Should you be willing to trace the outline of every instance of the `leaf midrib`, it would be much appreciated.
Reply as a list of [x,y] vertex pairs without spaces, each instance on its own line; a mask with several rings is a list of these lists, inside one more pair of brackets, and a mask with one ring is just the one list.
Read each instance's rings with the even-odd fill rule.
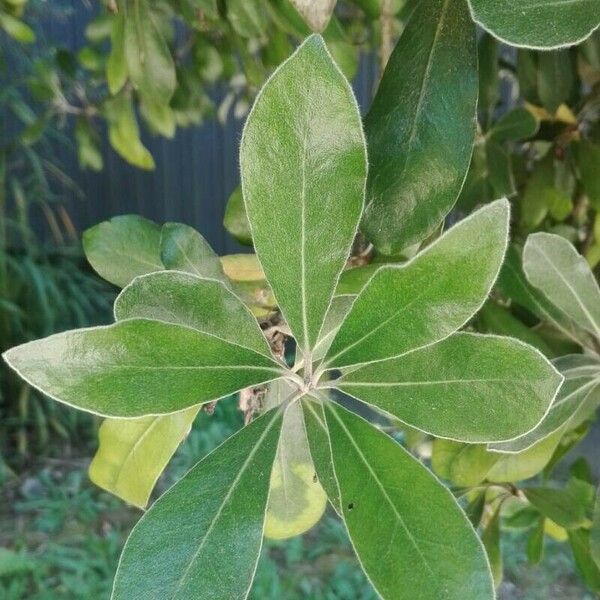
[[427,570],[431,575],[437,590],[439,590],[439,584],[436,579],[435,572],[431,567],[412,534],[385,489],[378,477],[371,467],[359,446],[356,443],[353,436],[331,406],[327,404],[327,408],[338,422],[340,426],[344,431],[359,457],[364,464],[368,472],[370,473],[381,492],[384,498],[390,506],[399,523],[406,533],[409,540],[415,549],[419,557]]
[[262,433],[242,465],[231,486],[210,523],[210,524],[198,548],[190,560],[187,568],[185,569],[176,586],[170,600],[175,600],[179,591],[187,578],[192,567],[206,543],[212,532],[226,505],[232,496],[244,473],[273,426],[275,422],[280,416],[281,412],[281,408],[276,410],[270,422]]
[[571,284],[549,258],[543,249],[539,245],[536,249],[539,254],[550,267],[558,276],[567,288],[570,293],[589,320],[594,329],[595,336],[600,338],[600,328],[591,314],[574,289]]

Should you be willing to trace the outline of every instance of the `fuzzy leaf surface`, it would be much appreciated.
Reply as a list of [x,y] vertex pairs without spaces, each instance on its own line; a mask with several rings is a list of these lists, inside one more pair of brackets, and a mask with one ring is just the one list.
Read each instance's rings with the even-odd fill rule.
[[350,371],[335,382],[336,387],[354,397],[390,414],[411,426],[437,436],[473,443],[506,440],[514,438],[533,429],[546,414],[563,378],[545,357],[532,347],[510,338],[464,333],[457,333],[442,341],[396,358],[369,364]]
[[173,413],[193,406],[224,397],[241,389],[276,379],[282,373],[274,360],[256,352],[188,327],[144,319],[131,319],[108,326],[70,331],[17,346],[4,353],[3,358],[26,381],[53,399],[77,408],[105,416],[132,417]]
[[[302,409],[300,402],[294,402],[285,410],[279,444],[271,476],[270,491],[265,524],[265,536],[272,539],[287,539],[303,533],[315,525],[323,515],[327,502],[327,497],[319,481],[315,476],[315,469],[309,447]],[[294,388],[284,380],[279,380],[270,384],[264,400],[264,409],[280,406],[294,392]]]
[[508,230],[509,206],[507,200],[499,200],[482,208],[451,229],[408,263],[400,266],[382,266],[373,276],[359,294],[331,345],[325,360],[327,367],[339,368],[394,357],[443,339],[463,326],[483,304],[498,274],[506,249]]
[[541,232],[529,235],[523,251],[523,269],[530,283],[545,295],[554,305],[582,328],[596,337],[600,339],[600,288],[587,262],[566,239],[554,234]]
[[330,434],[333,463],[340,491],[343,517],[362,567],[378,592],[385,600],[413,600],[417,589],[421,600],[490,600],[494,598],[493,583],[484,550],[472,526],[450,492],[422,465],[391,438],[362,419],[339,406],[328,402],[325,411]]
[[417,4],[390,58],[365,123],[369,153],[369,174],[367,188],[367,203],[362,228],[367,238],[384,254],[393,254],[425,238],[436,229],[456,202],[470,163],[475,133],[475,121],[478,90],[477,59],[475,28],[470,16],[466,0],[424,0]]
[[124,287],[137,276],[164,269],[160,256],[160,226],[138,215],[122,215],[98,224],[85,231],[83,235],[83,247],[88,260],[96,272],[106,280],[120,287]]
[[517,0],[469,0],[475,21],[495,36],[511,45],[534,48],[547,49],[578,43],[588,37],[600,23],[600,2],[596,0]]
[[350,86],[333,61],[320,36],[311,36],[276,71],[262,89],[247,120],[241,143],[241,166],[242,188],[256,252],[281,310],[302,350],[307,351],[316,343],[338,279],[350,250],[363,206],[366,175],[366,151],[359,111]]
[[115,579],[112,600],[143,600],[168,598],[172,600],[227,600],[247,597],[260,553],[272,465],[275,457],[282,423],[281,410],[275,409],[266,413],[244,428],[202,460],[154,504],[134,528],[125,545]]
[[123,290],[115,302],[115,317],[119,320],[134,318],[143,318],[183,325],[262,354],[268,357],[272,356],[267,342],[255,318],[245,304],[221,281],[202,278],[183,272],[162,271],[139,277]]

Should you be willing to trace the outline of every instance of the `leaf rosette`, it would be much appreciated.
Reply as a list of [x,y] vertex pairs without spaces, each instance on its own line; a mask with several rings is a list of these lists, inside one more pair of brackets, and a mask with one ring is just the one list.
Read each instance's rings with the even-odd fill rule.
[[84,242],[92,265],[108,280],[125,287],[115,302],[115,324],[66,332],[12,348],[3,357],[32,386],[62,403],[107,417],[101,432],[101,448],[90,470],[95,481],[132,503],[144,507],[158,475],[186,433],[200,407],[250,387],[268,387],[263,413],[206,457],[151,506],[128,537],[114,583],[113,599],[158,598],[245,598],[249,593],[264,535],[281,538],[304,532],[321,517],[327,498],[343,518],[363,569],[382,598],[410,599],[416,585],[421,598],[475,600],[495,597],[487,554],[468,519],[450,492],[396,441],[344,406],[347,395],[418,430],[461,443],[503,443],[531,432],[548,413],[563,377],[538,350],[514,339],[460,331],[481,308],[497,278],[505,256],[509,227],[509,202],[494,201],[451,228],[406,263],[370,267],[356,293],[340,293],[340,283],[363,213],[367,180],[367,150],[359,110],[350,85],[332,59],[320,35],[310,36],[264,85],[247,120],[241,143],[242,193],[257,259],[251,280],[267,288],[297,344],[293,367],[274,355],[238,283],[201,236],[184,225],[168,224],[161,228],[138,218],[121,217],[87,232]]

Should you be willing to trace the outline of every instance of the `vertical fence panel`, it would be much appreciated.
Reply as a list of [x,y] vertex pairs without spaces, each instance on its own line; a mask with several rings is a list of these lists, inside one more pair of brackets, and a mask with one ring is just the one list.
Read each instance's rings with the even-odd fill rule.
[[[227,199],[239,182],[238,155],[242,122],[231,117],[224,126],[213,120],[207,120],[203,125],[179,130],[172,141],[143,132],[143,139],[154,156],[156,169],[150,172],[144,172],[127,164],[110,147],[106,138],[106,131],[102,131],[103,143],[102,150],[105,166],[101,173],[82,171],[78,166],[74,147],[57,149],[57,156],[66,172],[73,178],[84,192],[84,199],[78,199],[74,193],[67,194],[67,209],[79,231],[112,216],[128,213],[137,213],[159,222],[174,220],[184,222],[196,227],[219,253],[246,251],[228,235],[221,224]],[[80,0],[70,0],[70,12],[64,20],[49,19],[42,27],[47,41],[76,51],[84,42],[85,27],[97,8]],[[353,84],[362,108],[368,105],[376,72],[375,64],[371,56],[361,56],[359,74]],[[215,90],[215,99],[223,95]]]

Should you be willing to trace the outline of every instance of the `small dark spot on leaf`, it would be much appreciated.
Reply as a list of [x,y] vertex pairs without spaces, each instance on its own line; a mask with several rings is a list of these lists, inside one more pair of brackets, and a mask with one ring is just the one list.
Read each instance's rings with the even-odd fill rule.
[[348,509],[351,510],[354,508],[354,503],[352,502],[351,501],[348,505]]
[[318,478],[316,472],[315,472],[313,476],[313,483],[317,483],[318,482]]

